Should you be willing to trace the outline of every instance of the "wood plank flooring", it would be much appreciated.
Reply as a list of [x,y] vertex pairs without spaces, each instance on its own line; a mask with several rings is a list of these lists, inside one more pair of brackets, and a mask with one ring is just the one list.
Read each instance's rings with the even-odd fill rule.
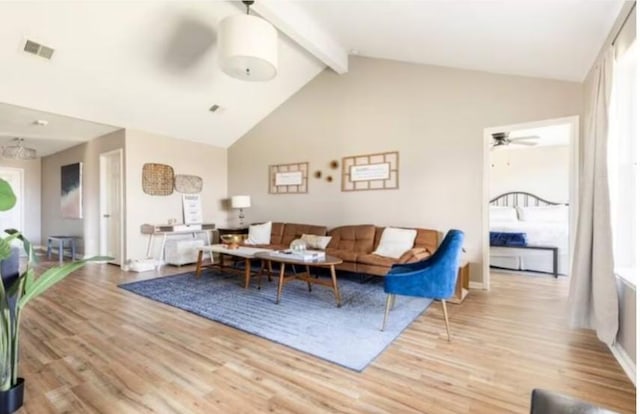
[[[362,373],[357,373],[269,341],[147,299],[117,288],[118,283],[152,277],[157,275],[125,273],[110,265],[92,265],[74,274],[32,303],[23,314],[21,353],[21,376],[26,377],[26,402],[21,414],[70,413],[443,413],[528,413],[531,389],[538,387],[555,390],[625,413],[635,412],[636,391],[608,350],[590,331],[568,331],[565,320],[568,280],[494,273],[491,293],[473,290],[462,305],[449,305],[453,342],[447,343],[440,304],[434,304]],[[167,268],[163,273],[179,273],[191,268]]]

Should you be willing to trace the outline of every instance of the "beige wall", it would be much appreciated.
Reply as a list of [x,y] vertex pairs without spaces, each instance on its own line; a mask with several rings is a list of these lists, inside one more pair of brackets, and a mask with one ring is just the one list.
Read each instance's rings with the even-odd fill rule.
[[29,240],[36,245],[41,244],[41,159],[25,161],[0,159],[0,167],[5,167],[23,169],[24,185],[24,228],[21,229]]
[[[147,236],[141,235],[140,228],[141,224],[164,224],[173,217],[179,222],[183,222],[181,194],[176,192],[168,196],[154,196],[144,193],[142,189],[142,168],[145,163],[163,163],[172,166],[176,174],[196,175],[203,178],[202,205],[204,222],[212,222],[218,225],[226,223],[227,213],[222,206],[222,200],[227,197],[227,153],[225,149],[134,130],[126,130],[126,149],[125,153],[126,175],[126,228],[125,232],[126,246],[125,259],[137,259],[146,257]],[[157,255],[160,249],[155,249],[152,254]]]
[[[481,280],[481,227],[483,152],[483,128],[581,114],[582,90],[579,83],[545,80],[357,57],[350,60],[350,72],[340,76],[329,70],[324,71],[236,143],[229,150],[229,194],[251,194],[253,206],[247,210],[248,221],[277,220],[318,223],[334,226],[349,223],[418,226],[444,230],[458,227],[466,232],[467,257],[472,263],[472,280]],[[329,162],[346,156],[396,150],[400,152],[400,190],[387,191],[341,192],[339,174],[328,169]],[[268,195],[267,190],[267,169],[269,164],[310,161],[310,171],[320,170],[334,177],[333,183],[310,178],[309,193],[302,195]]]
[[[100,216],[99,193],[99,154],[124,147],[124,130],[120,130],[95,139],[87,143],[82,144],[46,157],[42,157],[42,238],[44,242],[49,235],[72,235],[79,236],[83,239],[79,251],[85,255],[91,256],[99,253]],[[83,199],[83,219],[66,219],[61,216],[60,205],[60,193],[61,183],[60,170],[61,166],[82,161]]]
[[569,185],[570,159],[568,146],[540,146],[521,149],[493,150],[490,154],[491,161],[490,178],[490,197],[492,198],[504,193],[514,191],[522,191],[531,193],[550,201],[569,203]]

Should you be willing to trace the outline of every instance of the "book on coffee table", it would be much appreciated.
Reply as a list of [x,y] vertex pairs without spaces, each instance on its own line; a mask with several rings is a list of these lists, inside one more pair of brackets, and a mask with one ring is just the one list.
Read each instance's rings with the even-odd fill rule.
[[297,260],[308,262],[323,260],[326,258],[325,252],[323,251],[311,250],[295,251],[288,249],[286,250],[278,250],[270,253],[270,255],[275,257],[292,259]]

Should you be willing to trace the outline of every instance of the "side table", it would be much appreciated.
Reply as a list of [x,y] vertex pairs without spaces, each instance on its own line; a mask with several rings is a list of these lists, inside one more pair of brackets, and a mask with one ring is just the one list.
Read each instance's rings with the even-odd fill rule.
[[469,293],[469,263],[465,261],[460,263],[458,272],[458,276],[454,294],[448,301],[450,303],[457,304],[461,304]]

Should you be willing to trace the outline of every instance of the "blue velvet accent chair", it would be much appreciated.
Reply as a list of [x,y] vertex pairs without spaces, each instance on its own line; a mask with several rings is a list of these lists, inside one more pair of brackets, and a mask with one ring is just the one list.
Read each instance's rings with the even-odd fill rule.
[[386,307],[383,321],[382,330],[385,328],[389,313],[395,301],[395,295],[399,295],[430,298],[436,300],[440,300],[442,304],[448,340],[451,341],[446,305],[446,300],[453,296],[457,280],[460,259],[463,247],[464,233],[459,230],[452,229],[446,235],[444,239],[434,254],[423,261],[392,266],[384,280],[384,290],[387,294]]

